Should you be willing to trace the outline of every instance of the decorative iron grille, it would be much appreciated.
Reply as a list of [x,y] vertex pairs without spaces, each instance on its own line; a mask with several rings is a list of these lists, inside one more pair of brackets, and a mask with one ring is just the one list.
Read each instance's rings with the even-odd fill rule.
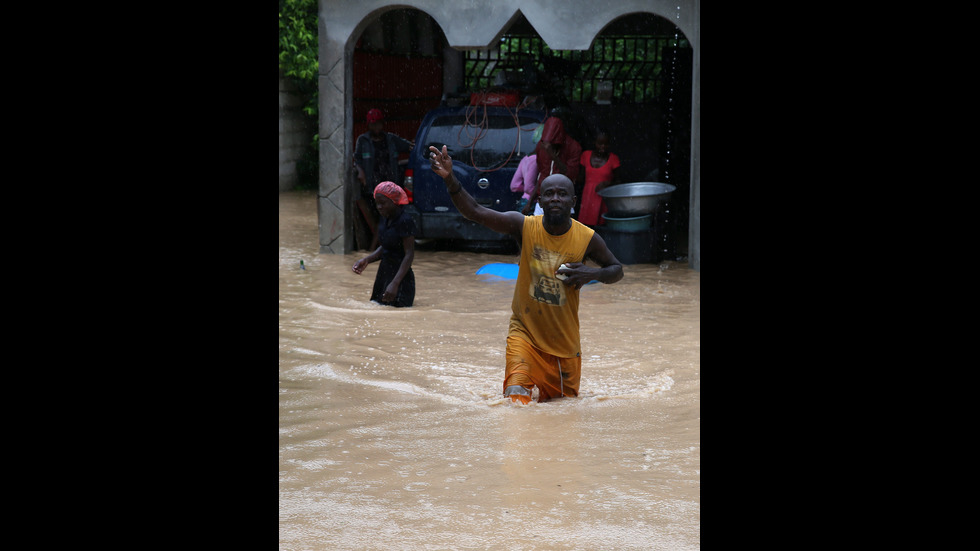
[[675,36],[625,35],[600,36],[596,38],[591,49],[582,51],[551,50],[539,36],[504,35],[496,48],[487,50],[470,50],[465,52],[465,80],[470,90],[481,90],[495,86],[514,87],[546,93],[562,93],[570,102],[590,102],[595,100],[601,82],[610,82],[612,89],[612,102],[641,103],[654,102],[668,90],[669,84],[666,79],[672,54],[678,48],[689,48],[688,40]]

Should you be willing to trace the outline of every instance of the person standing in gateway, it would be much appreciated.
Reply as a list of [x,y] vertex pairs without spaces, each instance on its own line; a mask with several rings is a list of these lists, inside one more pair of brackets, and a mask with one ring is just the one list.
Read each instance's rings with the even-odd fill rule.
[[384,115],[379,109],[372,109],[367,112],[368,131],[360,135],[356,140],[354,156],[354,165],[361,188],[360,197],[354,200],[374,234],[369,250],[375,250],[378,245],[376,205],[374,201],[374,191],[377,185],[386,181],[390,181],[401,186],[402,176],[398,168],[398,157],[400,153],[408,153],[414,146],[414,141],[404,139],[384,130]]
[[403,139],[395,134],[384,131],[384,117],[381,111],[377,109],[370,109],[366,116],[369,130],[358,137],[355,145],[354,160],[357,175],[362,187],[362,193],[366,198],[370,198],[376,186],[382,182],[389,180],[401,186],[402,180],[398,168],[398,153],[408,153],[414,146],[414,141]]
[[[527,404],[532,400],[532,388],[538,387],[538,402],[560,397],[578,395],[581,371],[581,355],[578,310],[580,288],[594,279],[607,284],[617,282],[623,278],[622,265],[610,251],[601,237],[588,227],[571,218],[571,210],[576,200],[573,181],[563,174],[551,175],[541,181],[537,190],[543,215],[527,216],[515,211],[500,212],[481,206],[461,186],[452,171],[452,160],[445,145],[441,151],[430,146],[430,168],[442,178],[455,206],[464,217],[497,232],[513,236],[521,245],[520,267],[512,303],[512,314],[508,332],[503,393],[516,403]],[[600,267],[592,267],[583,263],[588,258]]]

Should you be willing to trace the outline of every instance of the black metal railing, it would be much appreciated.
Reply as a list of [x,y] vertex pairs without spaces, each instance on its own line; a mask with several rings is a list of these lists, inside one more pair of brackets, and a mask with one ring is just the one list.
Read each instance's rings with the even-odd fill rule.
[[600,92],[600,83],[608,82],[610,100],[616,102],[643,103],[654,102],[669,90],[666,77],[674,50],[690,47],[686,40],[677,36],[621,35],[597,37],[589,50],[580,51],[564,50],[551,50],[539,36],[504,35],[496,48],[485,50],[470,50],[465,52],[465,79],[469,90],[487,89],[496,86],[513,87],[544,93],[561,93],[571,102],[594,102]]

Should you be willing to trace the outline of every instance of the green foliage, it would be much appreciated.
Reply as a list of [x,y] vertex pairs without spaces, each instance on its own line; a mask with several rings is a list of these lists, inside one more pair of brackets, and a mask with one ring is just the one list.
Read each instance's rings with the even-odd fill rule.
[[279,67],[287,77],[292,77],[303,92],[311,96],[304,110],[307,114],[315,118],[317,114],[318,42],[318,0],[279,0]]
[[[316,127],[318,115],[317,81],[318,75],[318,0],[279,0],[279,68],[287,78],[291,78],[298,88],[308,98],[303,110],[310,119],[310,124]],[[297,162],[298,182],[296,188],[301,189],[315,189],[318,185],[318,135],[314,134],[313,139],[302,156]]]
[[317,0],[279,0],[279,66],[286,75],[308,81],[316,81],[318,70],[317,45]]

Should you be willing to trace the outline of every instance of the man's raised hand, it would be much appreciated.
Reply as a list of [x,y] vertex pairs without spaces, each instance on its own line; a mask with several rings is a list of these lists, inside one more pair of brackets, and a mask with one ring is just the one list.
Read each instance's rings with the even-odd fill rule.
[[431,169],[442,178],[448,178],[452,173],[452,161],[450,155],[449,157],[447,146],[444,145],[441,152],[434,146],[429,146],[430,154],[430,159]]

